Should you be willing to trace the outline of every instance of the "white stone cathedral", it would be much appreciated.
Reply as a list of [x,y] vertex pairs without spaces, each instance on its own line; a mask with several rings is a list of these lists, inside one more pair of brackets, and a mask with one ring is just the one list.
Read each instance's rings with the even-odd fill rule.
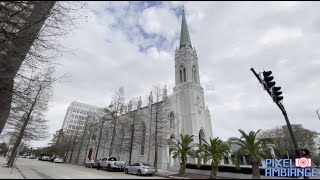
[[[182,11],[182,22],[179,48],[176,49],[175,54],[175,86],[173,89],[173,94],[167,96],[169,103],[167,109],[169,109],[168,114],[170,118],[170,133],[168,133],[166,139],[169,140],[173,138],[179,138],[180,133],[185,134],[194,135],[194,142],[199,144],[199,139],[209,140],[212,135],[212,127],[210,114],[208,108],[205,104],[204,93],[203,88],[200,83],[198,59],[196,51],[192,46],[189,34],[184,11]],[[148,142],[148,138],[146,138],[139,147],[134,149],[132,157],[133,162],[137,161],[146,162],[153,164],[154,158],[154,151],[152,148],[149,155]],[[158,164],[158,168],[163,169],[169,169],[175,167],[179,167],[180,163],[178,159],[172,159],[169,154],[169,146],[167,145],[159,148]],[[143,123],[142,128],[144,129],[145,137],[148,137],[148,129],[149,125],[150,119],[146,118],[142,120]],[[122,160],[128,161],[128,153],[122,154],[117,154],[119,151],[111,153],[116,157],[120,158]],[[148,106],[144,107],[141,107],[141,98],[137,109],[146,115],[149,111]],[[109,145],[106,145],[104,150],[99,150],[102,154],[97,157],[107,157],[109,150]],[[152,95],[149,98],[149,104],[152,104]],[[166,99],[166,90],[164,90],[164,96]],[[119,136],[116,141],[120,141]]]
[[[163,100],[158,103],[164,103],[164,98],[166,101],[166,111],[169,122],[167,126],[168,130],[163,139],[167,143],[160,147],[158,151],[158,162],[157,167],[161,169],[174,169],[179,167],[180,163],[179,159],[173,159],[169,153],[169,146],[168,144],[171,140],[180,138],[180,133],[190,135],[194,135],[194,143],[199,143],[200,138],[201,139],[209,140],[212,135],[212,127],[210,114],[207,106],[205,105],[204,92],[200,82],[198,59],[195,48],[193,48],[191,43],[184,11],[182,11],[182,22],[179,48],[176,48],[175,55],[175,86],[173,89],[173,94],[167,96],[167,92],[164,88],[163,95]],[[153,165],[154,161],[154,147],[151,147],[149,152],[149,141],[150,133],[149,129],[151,120],[148,115],[157,102],[153,102],[152,93],[149,97],[149,105],[145,107],[141,107],[141,97],[136,110],[146,115],[141,120],[140,128],[142,129],[141,134],[142,139],[141,142],[137,143],[132,153],[132,162],[148,162]],[[110,127],[107,131],[102,133],[103,139],[107,139],[97,143],[97,140],[90,142],[89,147],[92,151],[93,158],[97,157],[97,159],[108,157],[109,155],[117,158],[122,161],[128,161],[129,157],[128,153],[121,150],[122,149],[123,129],[117,127],[114,148],[110,155],[109,149],[112,130]],[[126,110],[121,110],[120,120],[124,118],[128,112],[133,111],[131,103]],[[85,152],[83,147],[80,159],[85,159],[84,155],[88,156],[88,146]],[[188,162],[194,162],[193,159],[189,159]]]

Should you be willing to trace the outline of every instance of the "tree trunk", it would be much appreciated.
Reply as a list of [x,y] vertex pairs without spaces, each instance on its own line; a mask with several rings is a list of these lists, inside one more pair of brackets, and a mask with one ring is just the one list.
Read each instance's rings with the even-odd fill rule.
[[252,179],[260,179],[260,171],[258,162],[254,162],[252,165]]
[[182,159],[182,162],[180,164],[179,175],[184,175],[185,174],[186,164],[186,160],[184,159]]
[[82,137],[80,143],[78,150],[77,156],[76,158],[76,162],[78,165],[79,161],[79,157],[83,143],[85,136],[86,130],[87,132],[87,127],[88,117],[87,117],[84,129]]
[[150,110],[151,108],[150,113],[150,118],[149,133],[149,140],[148,155],[148,163],[150,161],[150,157],[151,147],[151,141],[152,135],[151,137],[152,132],[151,134],[152,120],[152,103],[150,107],[151,107]]
[[101,140],[103,127],[104,126],[104,122],[103,120],[102,125],[100,131],[98,144],[97,147],[95,158],[96,161],[97,158],[99,149]]
[[[23,123],[23,126],[19,134],[17,139],[14,144],[14,146],[12,150],[12,152],[9,158],[9,160],[7,164],[8,164],[8,167],[12,167],[15,159],[16,157],[17,151],[22,139],[26,128],[30,117],[28,116],[27,116]],[[21,117],[24,118],[24,117],[25,116]]]
[[133,146],[134,141],[133,143],[134,137],[134,133],[135,129],[134,131],[134,125],[132,125],[131,128],[131,135],[130,142],[129,157],[129,165],[131,165],[132,156]]
[[196,159],[198,160],[197,163],[197,168],[199,168],[200,170],[201,164],[202,159],[199,157]]
[[211,172],[209,178],[212,179],[216,179],[217,174],[218,170],[218,166],[213,163],[211,165]]
[[[34,2],[34,7],[32,11],[29,11],[31,15],[23,18],[25,22],[22,27],[19,27],[19,29],[24,29],[9,39],[5,40],[11,42],[12,46],[7,46],[6,43],[1,43],[0,49],[4,51],[4,55],[1,56],[0,63],[0,135],[2,131],[10,114],[11,104],[13,91],[14,79],[31,47],[38,35],[45,21],[50,14],[51,10],[55,4],[55,1],[48,1],[46,2]],[[11,12],[14,13],[20,13],[18,12]]]
[[157,119],[158,117],[156,112],[155,123],[155,150],[154,163],[155,171],[158,172],[157,166],[158,158],[158,145],[157,132],[158,128],[157,126],[158,124],[157,120],[159,119]]
[[40,86],[34,99],[27,115],[27,117],[21,116],[26,119],[23,121],[23,125],[20,131],[17,139],[15,143],[13,148],[12,153],[9,159],[8,164],[9,167],[13,167],[12,166],[17,153],[18,148],[23,137],[27,126],[30,119],[31,114],[33,111],[36,104],[38,100],[39,95],[42,90],[42,86]]
[[111,142],[109,150],[109,157],[112,156],[113,147],[114,145],[114,141],[116,134],[116,119],[113,125],[113,130]]
[[[12,80],[5,80],[2,78],[0,78],[0,82],[3,82],[1,83],[0,84],[0,135],[2,131],[10,114],[11,105],[12,97],[13,86],[14,84],[13,77]],[[10,83],[5,83],[7,81]],[[1,73],[0,76],[2,76]]]
[[69,162],[70,164],[72,160],[72,154],[73,156],[74,149],[76,142],[78,134],[79,129],[77,129],[75,137],[73,143],[73,145],[70,157]]
[[71,135],[68,139],[67,144],[65,155],[64,160],[65,163],[67,158],[67,157],[69,153],[70,145],[71,141],[72,137],[71,139],[72,136]]

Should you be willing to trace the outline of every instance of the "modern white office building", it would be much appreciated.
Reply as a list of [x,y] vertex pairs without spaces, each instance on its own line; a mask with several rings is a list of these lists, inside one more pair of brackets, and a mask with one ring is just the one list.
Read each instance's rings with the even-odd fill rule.
[[71,104],[68,108],[66,113],[62,127],[68,138],[69,137],[76,134],[75,133],[79,127],[77,134],[81,134],[83,130],[88,116],[93,116],[102,108],[100,108],[90,105],[74,101]]

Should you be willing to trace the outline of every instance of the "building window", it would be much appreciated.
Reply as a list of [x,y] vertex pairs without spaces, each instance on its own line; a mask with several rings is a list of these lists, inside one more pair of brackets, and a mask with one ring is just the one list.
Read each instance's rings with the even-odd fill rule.
[[169,116],[170,118],[170,128],[173,128],[174,126],[174,115],[172,111]]
[[181,84],[182,82],[186,82],[186,70],[184,66],[182,64],[180,67],[180,80]]
[[142,124],[142,135],[141,144],[140,155],[144,155],[145,143],[146,130],[146,126],[144,122]]
[[196,84],[196,69],[194,65],[193,64],[192,70],[192,74],[193,80]]
[[185,68],[183,68],[184,80],[185,83],[186,81],[186,72]]
[[229,164],[229,160],[228,157],[224,157],[224,164]]

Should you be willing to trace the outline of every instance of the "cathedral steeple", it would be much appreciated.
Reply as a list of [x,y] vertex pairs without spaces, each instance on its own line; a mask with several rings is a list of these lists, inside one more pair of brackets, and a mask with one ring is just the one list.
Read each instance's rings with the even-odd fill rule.
[[191,46],[191,42],[188,30],[188,28],[185,16],[184,8],[183,7],[182,14],[182,23],[181,27],[180,42],[180,46],[188,44]]

